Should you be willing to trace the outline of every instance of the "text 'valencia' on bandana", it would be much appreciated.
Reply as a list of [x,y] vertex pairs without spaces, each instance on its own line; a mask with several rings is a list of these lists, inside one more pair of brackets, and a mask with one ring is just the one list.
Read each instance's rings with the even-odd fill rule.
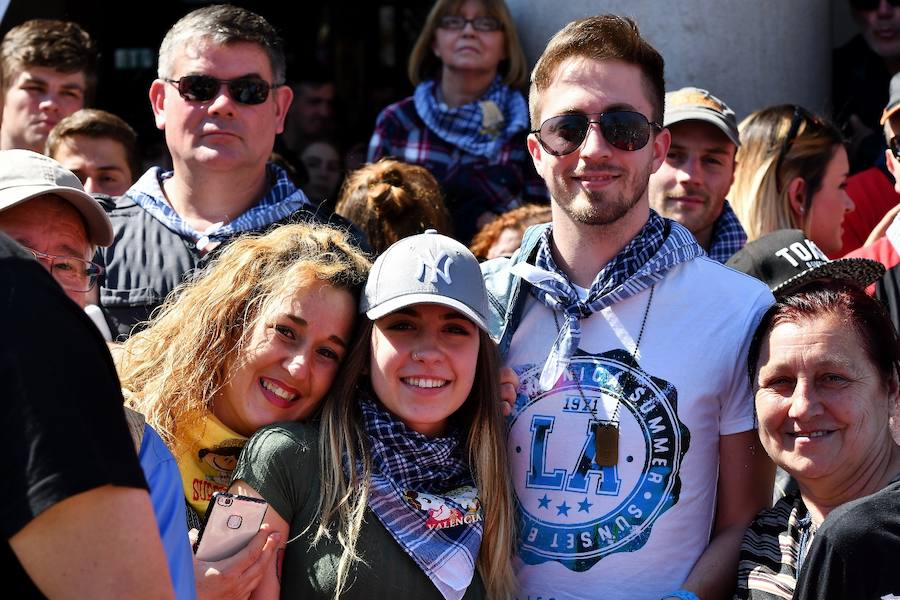
[[372,461],[372,469],[368,505],[392,536],[438,588],[445,599],[460,600],[473,579],[483,531],[481,504],[458,436],[452,434],[444,437],[430,438],[411,429],[370,398],[364,396],[360,403]]

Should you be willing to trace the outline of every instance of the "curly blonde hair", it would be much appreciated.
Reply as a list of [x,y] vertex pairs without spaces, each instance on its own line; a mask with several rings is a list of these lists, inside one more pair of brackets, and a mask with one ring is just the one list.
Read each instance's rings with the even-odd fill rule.
[[134,335],[125,343],[118,360],[120,380],[129,404],[143,414],[175,454],[193,450],[183,435],[210,412],[217,394],[228,381],[259,318],[271,304],[313,282],[320,281],[357,295],[367,276],[371,262],[351,242],[345,231],[322,225],[295,224],[279,227],[264,235],[247,236],[232,242],[203,274],[181,285],[167,299],[144,330]]

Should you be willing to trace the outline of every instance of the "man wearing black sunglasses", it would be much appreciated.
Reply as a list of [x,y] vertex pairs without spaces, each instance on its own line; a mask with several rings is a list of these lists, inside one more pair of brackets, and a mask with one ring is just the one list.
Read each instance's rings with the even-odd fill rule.
[[725,598],[734,588],[739,545],[748,522],[771,498],[773,470],[757,439],[744,352],[760,315],[774,300],[766,287],[706,257],[689,230],[649,210],[648,179],[664,160],[670,145],[670,131],[661,127],[664,94],[663,59],[629,19],[606,15],[572,22],[552,38],[533,71],[529,102],[533,129],[527,143],[535,165],[551,192],[552,223],[529,228],[515,256],[485,262],[483,272],[491,301],[491,328],[507,364],[519,373],[522,384],[509,421],[510,472],[519,510],[518,584],[521,598]]
[[314,219],[307,211],[312,205],[283,169],[268,161],[276,135],[281,132],[292,97],[291,89],[285,85],[285,60],[282,40],[267,20],[247,10],[228,5],[213,5],[190,12],[169,30],[160,47],[158,77],[150,86],[150,99],[157,127],[164,131],[174,170],[151,168],[124,195],[111,201],[110,214],[116,234],[115,243],[99,255],[107,271],[101,287],[101,302],[115,336],[126,338],[137,323],[145,320],[187,273],[205,265],[221,246],[243,233],[263,231],[280,222]]

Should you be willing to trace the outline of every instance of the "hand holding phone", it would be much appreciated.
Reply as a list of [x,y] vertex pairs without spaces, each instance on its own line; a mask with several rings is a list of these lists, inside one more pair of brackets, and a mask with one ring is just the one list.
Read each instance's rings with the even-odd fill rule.
[[264,518],[268,505],[263,499],[218,492],[213,494],[207,513],[207,520],[201,533],[196,555],[199,560],[210,562],[218,561],[232,556],[244,548],[259,530]]

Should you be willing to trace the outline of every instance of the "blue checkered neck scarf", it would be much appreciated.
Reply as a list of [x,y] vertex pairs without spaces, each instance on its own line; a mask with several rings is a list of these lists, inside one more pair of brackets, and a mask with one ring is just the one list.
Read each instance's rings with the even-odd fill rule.
[[724,264],[738,251],[743,248],[747,240],[747,236],[735,213],[726,199],[724,203],[722,212],[715,223],[711,238],[708,254],[712,259]]
[[580,320],[639,293],[661,280],[669,269],[704,253],[690,232],[679,224],[661,217],[651,209],[648,221],[636,236],[598,273],[591,286],[586,300],[582,301],[566,275],[556,266],[551,254],[551,228],[547,228],[539,242],[534,266],[523,261],[517,264],[510,271],[530,283],[532,294],[543,304],[564,317],[564,321],[552,346],[540,377],[541,388],[546,391],[551,389],[568,367],[571,358],[578,348],[581,335]]
[[126,192],[126,196],[140,206],[170,230],[185,238],[210,241],[224,241],[240,233],[260,230],[288,216],[302,208],[314,210],[313,205],[302,191],[294,185],[285,171],[273,163],[266,164],[269,190],[259,202],[240,215],[225,222],[216,224],[204,231],[197,231],[178,215],[165,199],[165,195],[162,189],[162,182],[174,175],[172,171],[164,172],[158,167],[151,168]]
[[499,156],[503,144],[518,133],[527,129],[529,121],[527,105],[521,93],[502,84],[499,75],[481,99],[458,107],[450,107],[436,98],[436,80],[428,80],[419,84],[414,91],[413,100],[417,113],[431,131],[442,140],[474,155],[492,158]]
[[391,535],[437,587],[446,599],[460,600],[472,581],[483,532],[481,505],[458,433],[453,432],[444,437],[430,438],[411,429],[371,398],[364,396],[360,402],[372,465],[368,505]]

